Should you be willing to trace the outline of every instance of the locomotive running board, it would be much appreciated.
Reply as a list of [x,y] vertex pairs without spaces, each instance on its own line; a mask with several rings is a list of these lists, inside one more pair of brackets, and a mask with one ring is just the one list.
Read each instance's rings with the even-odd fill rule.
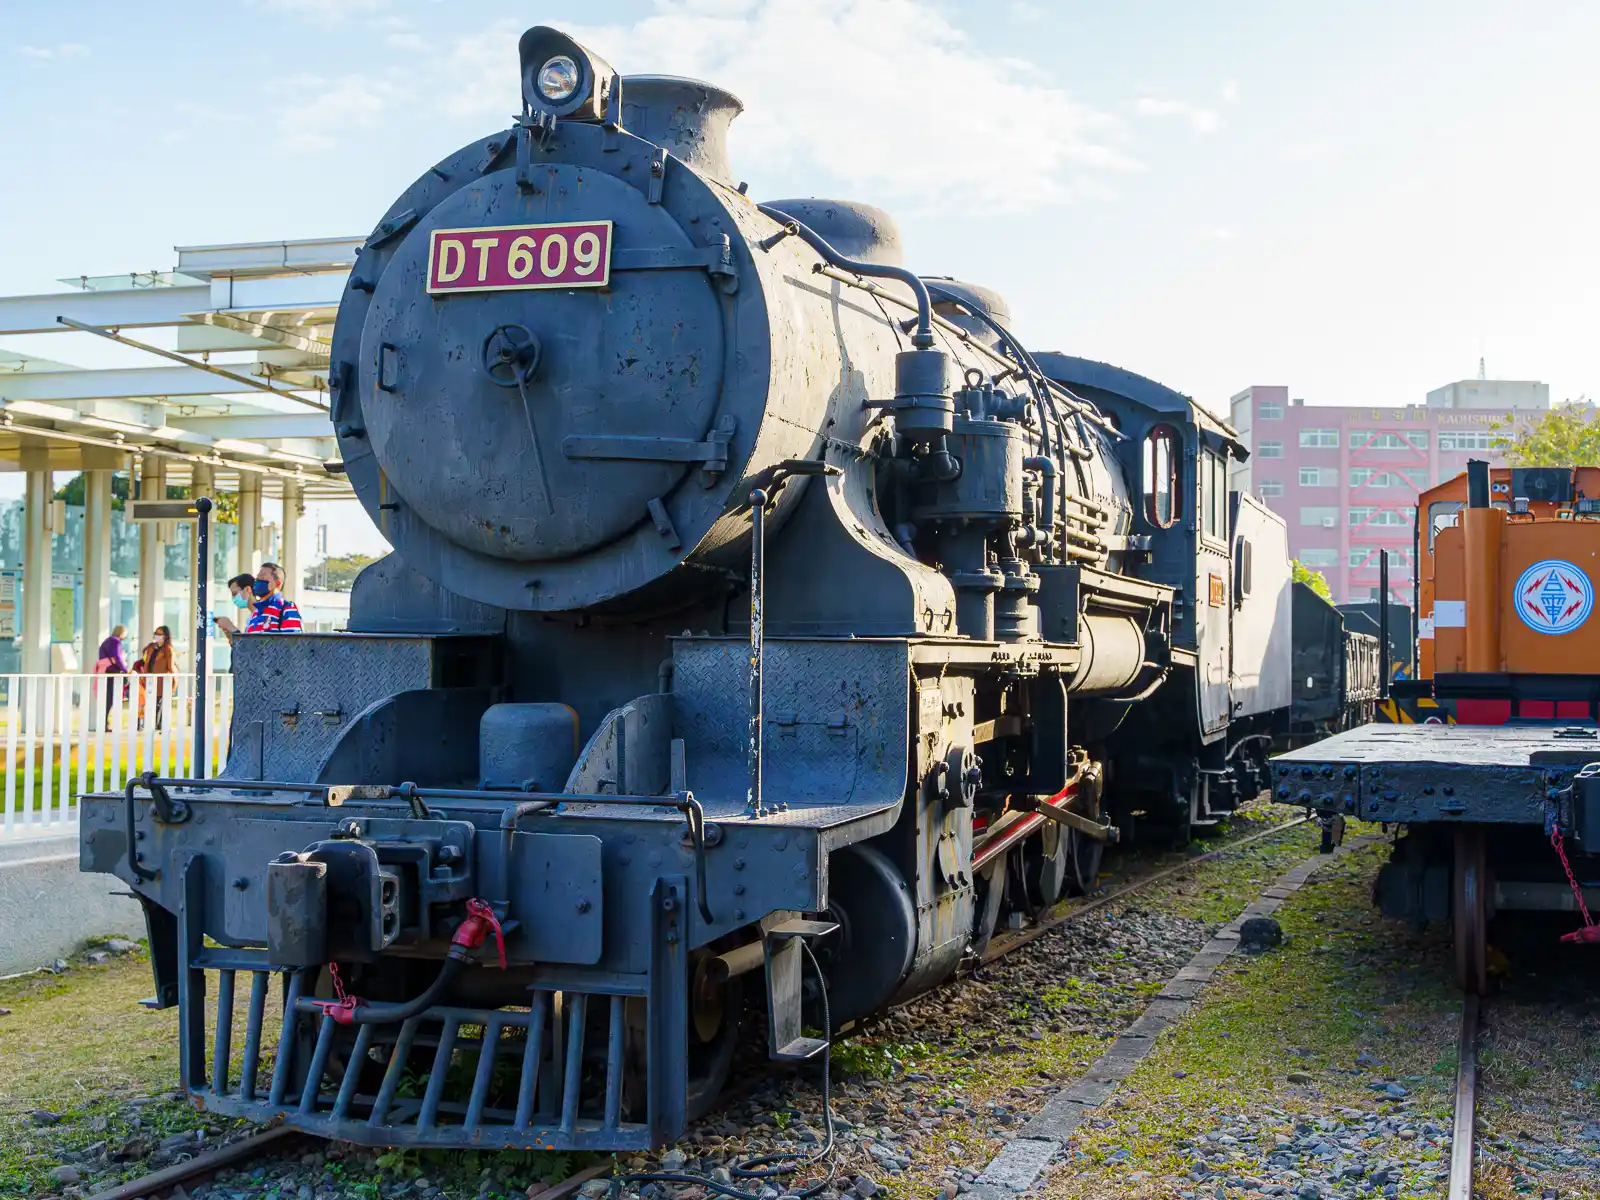
[[[640,977],[583,972],[534,984],[527,1009],[484,1009],[439,1004],[399,1023],[340,1026],[311,995],[318,969],[285,972],[269,963],[264,950],[206,947],[200,933],[204,900],[203,859],[193,856],[184,868],[185,902],[179,914],[180,1071],[185,1090],[197,1107],[263,1122],[273,1120],[323,1136],[369,1145],[433,1148],[643,1150],[677,1139],[686,1123],[688,997],[684,923],[688,890],[684,876],[661,876],[652,890],[653,937],[649,975]],[[630,1000],[646,1005],[646,1122],[622,1120],[626,1008]],[[280,978],[282,1001],[276,1045],[267,1046],[269,980]],[[235,985],[240,972],[249,976],[242,1047],[235,1067],[233,1040],[239,1016]],[[207,1030],[205,993],[215,975],[216,1025]],[[597,1029],[603,1034],[604,1055],[584,1053]],[[586,1060],[604,1069],[585,1072]]]

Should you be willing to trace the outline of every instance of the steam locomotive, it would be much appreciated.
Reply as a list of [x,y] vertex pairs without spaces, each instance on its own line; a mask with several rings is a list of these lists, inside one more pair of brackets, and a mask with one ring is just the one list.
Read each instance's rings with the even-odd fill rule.
[[1002,298],[983,287],[909,271],[890,216],[863,203],[749,199],[727,161],[725,133],[741,104],[714,85],[663,76],[627,77],[559,31],[537,26],[520,38],[521,117],[425,171],[376,226],[351,272],[331,346],[332,415],[353,489],[395,551],[359,576],[347,634],[245,637],[235,647],[236,706],[226,770],[219,780],[136,780],[122,793],[84,798],[82,867],[125,879],[148,914],[158,1006],[180,1005],[183,1084],[202,1106],[383,1145],[636,1149],[670,1140],[716,1096],[749,1013],[763,1012],[773,1058],[803,1060],[822,1051],[822,1000],[835,1027],[944,980],[1010,913],[1036,910],[1092,883],[1106,844],[1135,837],[1184,840],[1258,792],[1292,705],[1290,571],[1282,520],[1226,482],[1245,450],[1228,428],[1177,392],[1117,367],[1023,347]]

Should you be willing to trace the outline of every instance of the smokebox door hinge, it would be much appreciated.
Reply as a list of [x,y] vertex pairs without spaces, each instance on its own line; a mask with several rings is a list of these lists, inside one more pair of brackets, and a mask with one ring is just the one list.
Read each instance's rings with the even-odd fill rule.
[[736,419],[730,415],[723,415],[705,440],[625,435],[597,435],[569,436],[562,441],[562,452],[570,459],[619,460],[656,462],[701,463],[705,486],[711,486],[727,468],[730,443],[737,426]]
[[727,235],[719,235],[712,245],[705,247],[647,247],[617,248],[613,253],[611,267],[612,272],[647,270],[704,269],[725,294],[733,294],[738,288],[738,274],[733,262],[731,241]]

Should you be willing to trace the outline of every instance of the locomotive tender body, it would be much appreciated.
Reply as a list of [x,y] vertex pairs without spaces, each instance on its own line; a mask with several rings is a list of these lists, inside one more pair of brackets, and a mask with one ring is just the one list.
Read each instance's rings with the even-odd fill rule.
[[361,574],[346,635],[247,636],[236,645],[236,707],[227,767],[220,781],[142,782],[83,802],[82,866],[128,881],[148,916],[159,1005],[180,1005],[184,1086],[203,1105],[378,1144],[636,1148],[667,1141],[712,1100],[728,1069],[745,1004],[763,991],[774,1057],[812,1056],[823,980],[835,1026],[939,982],[1013,910],[1032,910],[1093,882],[1101,848],[1124,828],[1186,837],[1255,792],[1290,703],[1289,583],[1281,520],[1225,487],[1234,436],[1185,397],[1118,368],[1020,347],[997,295],[902,269],[892,221],[867,205],[815,200],[756,205],[733,184],[722,136],[739,103],[711,85],[659,77],[623,78],[564,35],[537,27],[519,45],[525,109],[515,128],[470,145],[424,174],[379,223],[353,269],[332,343],[333,418],[356,493],[396,551]]
[[1306,584],[1295,582],[1292,596],[1294,697],[1291,712],[1290,742],[1304,743],[1372,720],[1382,685],[1383,657],[1379,638],[1361,629],[1370,623],[1364,613],[1334,606]]

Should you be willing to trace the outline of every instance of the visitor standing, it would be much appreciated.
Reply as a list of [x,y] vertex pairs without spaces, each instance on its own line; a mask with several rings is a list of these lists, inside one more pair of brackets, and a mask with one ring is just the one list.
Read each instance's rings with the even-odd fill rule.
[[[123,641],[127,631],[125,625],[118,624],[112,630],[109,636],[100,643],[94,674],[105,675],[127,675],[128,667]],[[108,680],[105,687],[105,730],[109,733],[111,728],[110,715],[116,688],[115,680]]]
[[170,628],[164,625],[156,628],[152,641],[143,648],[139,660],[134,666],[134,671],[142,676],[139,682],[137,729],[142,730],[144,725],[145,703],[149,682],[149,676],[156,676],[155,689],[155,730],[162,729],[164,681],[161,677],[175,674],[175,653],[172,645]]

